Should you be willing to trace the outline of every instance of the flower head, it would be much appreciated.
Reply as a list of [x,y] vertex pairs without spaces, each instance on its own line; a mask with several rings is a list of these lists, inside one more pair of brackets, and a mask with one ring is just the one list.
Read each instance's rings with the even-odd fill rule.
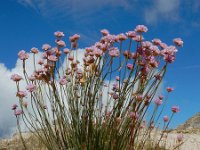
[[164,116],[163,119],[164,122],[167,122],[169,120],[168,116]]
[[173,41],[176,46],[183,46],[183,42],[184,43],[182,39],[180,38],[175,38]]
[[31,47],[31,51],[33,54],[37,54],[39,52],[38,48],[33,47],[32,49]]
[[27,94],[26,91],[18,91],[16,95],[16,96],[20,98],[24,98]]
[[171,110],[172,110],[173,113],[176,113],[180,111],[180,108],[177,106],[172,106]]
[[57,61],[57,57],[53,55],[49,55],[51,56],[48,56],[48,59],[53,62],[56,62]]
[[18,106],[19,105],[15,104],[12,106],[12,110],[16,110],[16,109]]
[[127,37],[132,38],[136,37],[136,35],[135,31],[129,31],[127,32],[126,33]]
[[168,87],[166,88],[167,92],[172,92],[174,89],[172,87]]
[[157,106],[158,106],[162,104],[162,100],[161,99],[157,99],[155,100],[154,101]]
[[29,55],[23,50],[21,50],[21,52],[20,50],[18,54],[19,58],[19,59],[24,60],[28,59],[29,57]]
[[59,84],[62,85],[66,85],[67,83],[67,82],[66,78],[62,78],[59,80]]
[[69,36],[71,37],[69,38],[71,42],[73,42],[77,41],[80,37],[80,35],[78,34],[74,34],[73,36]]
[[54,35],[58,38],[64,37],[65,36],[63,32],[59,31],[54,32]]
[[101,32],[103,36],[105,36],[109,34],[109,31],[106,29],[102,29]]
[[138,119],[139,116],[137,112],[130,112],[129,115],[131,118],[135,120]]
[[177,137],[178,142],[184,141],[183,140],[184,137],[183,134],[178,134]]
[[42,49],[46,51],[50,49],[52,47],[48,44],[43,44]]
[[22,78],[21,76],[17,74],[13,74],[11,77],[11,81],[12,80],[16,82],[20,81]]
[[117,80],[115,81],[117,81],[121,80],[120,79],[119,75],[118,77],[117,75],[115,79]]
[[26,109],[28,105],[28,102],[23,102],[23,105]]
[[118,35],[117,36],[118,40],[122,41],[127,39],[127,36],[122,33]]
[[131,70],[133,69],[133,64],[128,63],[127,66],[128,69]]
[[112,57],[116,57],[120,55],[119,49],[115,47],[112,47],[109,51],[109,55]]
[[159,99],[162,100],[164,98],[163,95],[159,95]]
[[137,25],[135,29],[135,31],[139,33],[146,32],[148,31],[148,28],[146,26],[142,25]]
[[112,95],[113,99],[115,99],[115,100],[119,98],[119,95],[115,93]]
[[60,47],[65,47],[66,45],[64,41],[62,40],[56,40],[56,44]]
[[15,116],[18,116],[24,113],[23,112],[22,110],[19,110],[15,111]]
[[36,89],[36,85],[32,84],[28,84],[26,88],[29,92],[34,92]]
[[156,45],[160,45],[162,43],[160,39],[155,38],[155,39],[152,40],[153,44]]
[[69,54],[70,52],[71,51],[67,48],[66,48],[62,51],[66,54]]
[[143,95],[137,95],[136,98],[137,101],[142,101],[143,99]]

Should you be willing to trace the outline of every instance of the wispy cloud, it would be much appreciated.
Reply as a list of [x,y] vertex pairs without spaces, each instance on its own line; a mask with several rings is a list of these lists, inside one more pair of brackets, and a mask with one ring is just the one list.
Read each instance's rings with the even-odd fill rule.
[[168,21],[177,21],[179,18],[179,14],[180,0],[155,0],[154,2],[153,0],[152,6],[146,8],[144,13],[145,21],[150,24],[154,24],[158,22],[159,20],[163,20],[164,19]]
[[183,69],[199,69],[200,67],[200,65],[191,65],[183,67]]
[[129,0],[108,0],[104,1],[100,0],[89,0],[85,1],[81,0],[72,0],[74,1],[68,0],[18,0],[18,4],[19,3],[27,7],[30,7],[36,10],[41,13],[41,15],[50,17],[56,15],[66,16],[71,15],[78,17],[76,16],[88,15],[90,14],[98,11],[105,6],[109,8],[113,8],[120,7],[124,9],[128,9],[130,8],[132,3],[131,4]]

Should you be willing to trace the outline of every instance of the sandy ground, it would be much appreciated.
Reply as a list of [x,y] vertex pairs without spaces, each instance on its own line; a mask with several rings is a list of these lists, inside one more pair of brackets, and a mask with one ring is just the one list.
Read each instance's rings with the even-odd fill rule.
[[[183,134],[184,137],[183,140],[184,143],[178,148],[174,149],[177,150],[200,150],[200,133],[196,134],[192,133],[187,133],[189,134]],[[8,139],[0,140],[0,150],[21,150],[21,142],[19,142],[19,137],[15,136],[11,139]],[[167,141],[168,141],[166,145],[167,149],[172,150],[175,148],[174,145],[177,145],[177,133],[170,133],[169,135],[168,133]],[[25,136],[27,138],[31,145],[33,144],[34,145],[33,139],[30,139],[30,135],[29,134],[25,134],[22,136]],[[36,150],[38,149],[36,145],[35,149],[34,147],[30,149]]]
[[[200,133],[198,134],[183,134],[184,137],[183,140],[184,143],[180,146],[179,150],[200,150]],[[168,148],[173,149],[172,146],[172,145],[176,144],[177,134],[175,133],[171,133],[168,135],[167,142],[168,140],[167,146]]]

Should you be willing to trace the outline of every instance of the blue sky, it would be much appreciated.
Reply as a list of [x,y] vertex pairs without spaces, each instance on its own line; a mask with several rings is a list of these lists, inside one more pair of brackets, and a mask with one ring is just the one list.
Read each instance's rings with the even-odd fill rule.
[[[181,37],[184,42],[184,47],[180,49],[177,55],[177,59],[174,64],[170,65],[164,82],[164,86],[172,86],[175,88],[175,92],[171,94],[169,101],[169,107],[175,104],[180,106],[181,111],[174,120],[174,126],[181,124],[190,117],[200,111],[199,95],[200,91],[199,84],[200,86],[200,58],[199,60],[200,52],[199,48],[200,34],[200,0],[155,0],[151,1],[145,0],[103,0],[72,0],[74,1],[66,0],[7,0],[5,1],[0,1],[0,49],[1,53],[0,58],[0,64],[4,64],[3,68],[5,72],[14,68],[17,60],[17,54],[19,50],[24,49],[28,51],[34,46],[40,48],[45,43],[53,43],[54,39],[53,33],[58,30],[63,31],[67,37],[75,33],[79,33],[81,36],[79,47],[83,48],[92,44],[100,38],[100,30],[104,28],[108,29],[112,33],[119,33],[128,31],[134,29],[136,25],[143,24],[147,26],[149,30],[145,35],[145,39],[150,40],[156,37],[169,44],[172,44],[172,38]],[[5,102],[0,102],[0,110],[4,103]],[[7,113],[12,113],[9,109]],[[69,44],[68,40],[66,37],[67,44]],[[1,101],[5,101],[4,100],[1,96]],[[1,83],[2,88],[5,86]]]

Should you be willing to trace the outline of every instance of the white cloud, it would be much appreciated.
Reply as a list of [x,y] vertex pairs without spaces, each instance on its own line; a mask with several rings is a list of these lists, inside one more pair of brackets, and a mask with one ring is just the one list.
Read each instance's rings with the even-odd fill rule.
[[[11,75],[15,73],[16,73],[23,76],[22,73],[22,61],[18,59],[16,63],[16,66],[12,69],[11,70],[6,67],[3,63],[0,63],[0,92],[1,90],[0,99],[0,137],[8,136],[17,130],[15,129],[16,125],[16,120],[12,110],[11,109],[12,105],[14,104],[18,104],[18,100],[15,95],[16,95],[16,86],[14,82],[10,80]],[[30,74],[34,68],[32,62],[31,64],[32,58],[32,54],[30,54],[30,60],[29,58],[26,62],[26,69],[28,74]],[[24,90],[25,88],[25,84],[24,82],[20,82],[20,88]],[[36,61],[40,59],[40,53],[36,59]]]
[[[18,59],[14,68],[13,69],[9,69],[2,63],[0,63],[0,92],[1,90],[0,99],[0,138],[9,136],[15,132],[17,131],[16,128],[16,120],[12,110],[11,109],[12,105],[14,104],[18,104],[18,98],[16,98],[16,87],[15,83],[11,80],[10,79],[11,75],[16,73],[17,74],[21,75],[23,77],[22,61]],[[30,54],[29,52],[29,58],[30,59],[26,60],[26,71],[28,75],[31,75],[34,69],[34,66],[32,62],[33,60],[33,54]],[[79,60],[82,58],[83,54],[83,49],[79,49],[77,50],[78,54],[78,58]],[[20,88],[21,90],[25,90],[25,85],[26,87],[25,81],[20,81]],[[42,53],[40,53],[36,55],[36,62],[38,62],[41,58]],[[37,70],[39,66],[40,65],[36,65]],[[29,97],[27,97],[26,100],[29,101]],[[26,129],[24,128],[26,127],[22,126],[23,129]],[[82,60],[81,63],[82,64],[83,64]],[[65,64],[64,67],[66,66]]]
[[153,5],[150,7],[146,8],[144,13],[145,21],[150,24],[153,24],[160,20],[162,20],[164,19],[170,22],[171,21],[177,21],[179,18],[179,14],[180,0],[155,0],[154,2],[153,0]]

